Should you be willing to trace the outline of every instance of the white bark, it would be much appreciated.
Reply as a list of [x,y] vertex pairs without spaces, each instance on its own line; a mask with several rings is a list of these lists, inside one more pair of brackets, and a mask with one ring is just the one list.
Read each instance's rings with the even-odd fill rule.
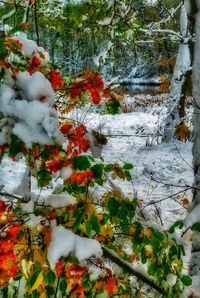
[[[198,188],[200,189],[200,86],[200,28],[200,0],[196,0],[196,4],[197,12],[195,16],[195,32],[196,40],[194,52],[193,76],[193,96],[195,103],[194,110],[193,123],[194,127],[193,152],[194,178],[194,184],[195,188],[193,200],[193,204],[192,209],[195,210],[200,206],[200,192]],[[191,269],[191,275],[200,275],[200,233],[195,232],[193,236],[192,246]],[[196,217],[196,221],[200,222],[200,213],[197,219]],[[199,287],[200,285],[200,277],[199,280]]]
[[186,75],[189,70],[191,66],[191,62],[189,44],[189,38],[190,40],[188,29],[188,19],[186,7],[187,8],[186,4],[182,5],[180,19],[180,29],[182,37],[179,47],[179,49],[173,75],[172,77],[170,94],[169,99],[168,114],[167,118],[165,122],[165,126],[163,140],[167,142],[171,141],[174,131],[175,126],[178,124],[180,119],[179,114],[179,104],[182,93],[182,88],[185,81]]

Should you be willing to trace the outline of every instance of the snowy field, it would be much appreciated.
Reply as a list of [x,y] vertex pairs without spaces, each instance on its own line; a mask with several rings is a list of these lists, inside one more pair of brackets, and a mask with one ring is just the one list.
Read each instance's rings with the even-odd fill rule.
[[[89,128],[95,129],[98,128],[108,136],[108,143],[103,150],[102,155],[106,163],[123,162],[129,162],[133,164],[134,168],[131,173],[132,175],[132,183],[125,183],[120,181],[114,182],[122,187],[124,192],[130,194],[136,194],[143,204],[143,214],[145,218],[155,220],[161,225],[168,226],[178,219],[186,217],[187,211],[187,203],[184,208],[180,201],[186,199],[191,200],[191,190],[182,191],[188,189],[188,185],[192,185],[193,179],[192,156],[192,144],[174,140],[170,144],[161,143],[161,138],[159,135],[159,128],[162,124],[166,116],[166,96],[137,95],[132,97],[126,96],[126,102],[129,110],[134,110],[132,112],[115,115],[101,115],[94,113],[88,114],[84,121],[85,125]],[[155,205],[153,202],[161,201]]]
[[[193,177],[191,147],[191,143],[184,143],[175,139],[170,144],[160,143],[160,137],[158,133],[159,128],[166,114],[165,101],[165,96],[135,95],[137,96],[126,96],[126,106],[131,112],[114,115],[101,115],[98,113],[89,113],[77,111],[71,116],[77,120],[82,121],[90,129],[99,129],[108,136],[108,144],[103,148],[102,156],[107,163],[120,162],[131,162],[134,166],[132,173],[132,183],[115,180],[114,183],[122,188],[125,193],[131,195],[137,195],[142,204],[143,215],[145,219],[155,221],[165,227],[171,225],[175,220],[186,217],[188,205],[182,206],[181,201],[185,199],[191,200],[191,192],[188,185],[192,185]],[[9,192],[15,192],[19,184],[24,172],[24,161],[14,162],[4,157],[0,171],[0,187]],[[39,191],[36,186],[35,180],[32,184],[32,191],[38,195]],[[41,198],[45,197],[45,193],[51,191],[51,189],[42,192]]]

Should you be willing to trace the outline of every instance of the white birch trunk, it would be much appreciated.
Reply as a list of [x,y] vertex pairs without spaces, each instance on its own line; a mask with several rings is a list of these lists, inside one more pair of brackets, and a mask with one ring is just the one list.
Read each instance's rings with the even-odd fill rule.
[[[194,106],[194,110],[193,123],[194,127],[193,150],[193,155],[194,177],[194,186],[199,189],[200,189],[200,0],[196,0],[196,4],[197,12],[195,18],[195,34],[196,40],[194,53],[193,76],[193,96],[195,104]],[[200,232],[194,232],[192,244],[191,271],[191,275],[199,275],[200,273]],[[195,213],[194,207],[199,206],[199,208],[195,208],[196,210],[200,209],[200,190],[196,190],[195,190],[193,194],[193,204],[191,214]],[[198,216],[198,222],[200,222],[200,212]],[[200,276],[199,277],[199,286],[200,284]]]
[[168,115],[165,122],[163,141],[168,142],[172,140],[175,126],[180,123],[179,110],[179,106],[180,100],[182,93],[182,88],[185,81],[186,75],[191,66],[191,62],[189,46],[189,40],[188,36],[189,32],[188,27],[188,20],[187,11],[188,5],[187,1],[181,6],[180,23],[180,28],[182,39],[180,42],[179,49],[173,74],[171,84],[171,88],[169,98]]

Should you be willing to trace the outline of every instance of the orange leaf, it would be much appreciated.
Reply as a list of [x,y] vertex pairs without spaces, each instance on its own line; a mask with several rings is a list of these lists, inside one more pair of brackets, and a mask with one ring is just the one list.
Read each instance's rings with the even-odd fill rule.
[[187,206],[189,204],[189,200],[186,198],[185,198],[181,200],[182,205]]

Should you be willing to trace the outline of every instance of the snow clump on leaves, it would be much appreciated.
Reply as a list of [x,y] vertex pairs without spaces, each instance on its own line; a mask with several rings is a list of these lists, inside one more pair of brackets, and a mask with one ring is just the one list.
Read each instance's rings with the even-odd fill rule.
[[57,226],[53,229],[52,238],[48,248],[48,259],[51,266],[51,268],[55,268],[55,266],[57,262],[62,256],[66,257],[70,254],[73,254],[80,261],[90,258],[91,256],[100,257],[103,255],[100,243],[97,240],[93,239],[89,239],[85,237],[81,237],[76,235],[72,232],[70,230],[66,229],[62,226]]

